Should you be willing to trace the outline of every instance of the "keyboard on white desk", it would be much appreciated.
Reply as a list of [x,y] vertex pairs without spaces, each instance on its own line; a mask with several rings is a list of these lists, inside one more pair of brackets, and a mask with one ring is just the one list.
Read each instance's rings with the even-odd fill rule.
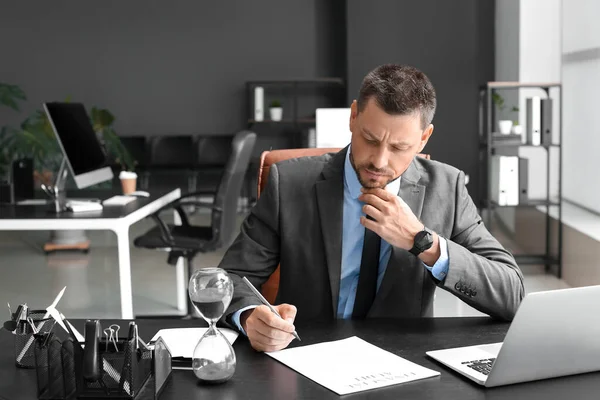
[[82,212],[101,211],[103,210],[103,205],[98,202],[91,202],[79,201],[69,200],[66,205],[68,210],[74,213]]
[[104,206],[122,206],[127,204],[137,199],[135,198],[137,197],[131,196],[117,195],[107,199],[102,202]]

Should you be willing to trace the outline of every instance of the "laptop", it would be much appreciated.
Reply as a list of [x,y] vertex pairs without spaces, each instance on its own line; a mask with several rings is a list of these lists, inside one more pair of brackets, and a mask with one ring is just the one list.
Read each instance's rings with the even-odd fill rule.
[[504,342],[425,352],[432,358],[481,385],[492,387],[596,371],[600,370],[600,286],[587,287],[531,293],[524,298],[506,335]]

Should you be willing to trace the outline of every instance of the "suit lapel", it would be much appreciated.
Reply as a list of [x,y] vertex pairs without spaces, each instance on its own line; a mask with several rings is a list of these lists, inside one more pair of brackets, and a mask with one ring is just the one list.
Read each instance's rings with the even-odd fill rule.
[[420,179],[420,173],[416,165],[414,160],[409,166],[409,167],[402,176],[400,187],[398,194],[410,208],[416,216],[416,217],[420,219],[423,207],[425,192],[425,186],[418,183]]
[[343,181],[344,171],[343,171],[346,154],[348,148],[347,147],[335,155],[329,163],[324,168],[322,174],[322,180],[316,182],[316,190],[318,207],[323,238],[332,298],[333,312],[334,318],[337,314],[337,308],[339,296],[341,269],[342,245],[343,207],[344,186]]
[[[411,269],[410,265],[412,257],[409,252],[403,249],[392,247],[392,253],[390,257],[380,289],[378,291],[371,311],[377,308],[378,304],[386,298],[388,293],[401,281],[402,276],[406,273],[405,269]],[[418,183],[421,176],[418,168],[414,160],[402,176],[400,187],[398,194],[410,208],[418,219],[420,219],[423,207],[425,192],[426,187]],[[410,282],[411,287],[415,282]],[[415,299],[415,301],[420,301],[420,299]]]

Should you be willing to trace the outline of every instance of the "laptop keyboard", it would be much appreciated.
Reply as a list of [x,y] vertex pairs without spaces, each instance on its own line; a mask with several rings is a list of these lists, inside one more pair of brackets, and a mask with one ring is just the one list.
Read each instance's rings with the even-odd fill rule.
[[490,372],[494,361],[495,361],[495,358],[491,358],[487,359],[483,359],[463,362],[461,363],[485,375],[489,375]]

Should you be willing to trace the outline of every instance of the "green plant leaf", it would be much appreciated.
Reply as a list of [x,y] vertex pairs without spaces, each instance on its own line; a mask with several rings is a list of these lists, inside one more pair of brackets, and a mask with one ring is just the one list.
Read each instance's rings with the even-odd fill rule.
[[16,85],[12,85],[8,84],[0,83],[0,103],[16,111],[20,111],[18,102],[26,100],[26,96],[24,92],[21,88]]
[[121,165],[121,168],[129,171],[133,171],[136,165],[136,161],[127,149],[122,143],[120,139],[112,127],[109,127],[102,130],[102,137],[107,152],[114,160],[116,162]]
[[500,111],[504,110],[505,106],[504,103],[504,99],[499,93],[495,92],[493,92],[492,97],[492,99],[494,103],[499,109]]
[[103,128],[112,125],[115,119],[114,117],[108,110],[104,109],[98,109],[100,110],[96,110],[96,116],[93,121],[99,124],[103,127]]

